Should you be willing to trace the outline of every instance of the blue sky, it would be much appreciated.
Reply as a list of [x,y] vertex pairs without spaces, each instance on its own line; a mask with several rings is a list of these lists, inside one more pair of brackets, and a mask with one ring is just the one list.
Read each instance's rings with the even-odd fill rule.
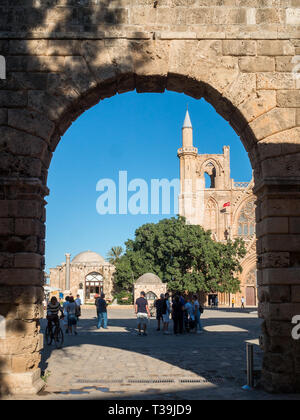
[[238,181],[249,181],[251,177],[251,166],[246,152],[239,138],[227,122],[215,112],[211,105],[203,100],[196,100],[185,95],[171,92],[160,94],[139,94],[131,92],[104,100],[77,119],[65,134],[55,152],[49,169],[48,184],[51,194],[47,197],[46,248],[46,271],[64,261],[66,252],[70,252],[73,256],[85,250],[92,250],[106,257],[107,252],[112,246],[123,245],[126,240],[133,237],[135,229],[145,223],[156,222],[171,215],[99,215],[96,210],[96,201],[101,193],[96,191],[96,184],[102,178],[112,178],[117,184],[119,171],[128,171],[128,181],[136,178],[143,178],[150,184],[152,178],[179,178],[179,161],[176,150],[181,146],[181,129],[188,104],[190,115],[194,130],[194,145],[198,147],[199,153],[222,153],[222,145],[231,146],[231,177]]

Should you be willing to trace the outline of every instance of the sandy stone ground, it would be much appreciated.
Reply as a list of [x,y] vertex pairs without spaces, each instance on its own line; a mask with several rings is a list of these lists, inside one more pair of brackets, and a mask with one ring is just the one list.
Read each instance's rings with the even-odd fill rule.
[[[135,315],[132,308],[109,307],[109,328],[97,330],[95,308],[83,308],[78,330],[78,336],[65,336],[64,347],[59,350],[45,344],[41,368],[45,375],[46,387],[38,396],[25,398],[31,399],[127,399],[148,400],[153,399],[168,400],[265,399],[300,399],[300,395],[274,395],[268,394],[258,388],[252,391],[245,391],[241,389],[246,382],[246,341],[254,344],[255,371],[259,372],[262,358],[262,354],[258,344],[261,323],[254,308],[245,310],[231,309],[206,310],[202,317],[204,334],[164,335],[156,330],[156,319],[150,319],[147,337],[137,335]],[[42,331],[47,323],[42,320]],[[170,322],[170,332],[172,329],[172,322]]]

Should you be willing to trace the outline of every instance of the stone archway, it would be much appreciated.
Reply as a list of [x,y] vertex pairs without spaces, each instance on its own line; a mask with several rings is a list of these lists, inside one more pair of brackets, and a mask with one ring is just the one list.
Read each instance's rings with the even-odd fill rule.
[[[40,5],[25,6],[23,27],[18,29],[18,22],[0,35],[0,51],[7,58],[7,79],[0,84],[0,119],[1,125],[0,148],[0,192],[0,293],[1,315],[6,318],[7,339],[0,342],[2,391],[31,392],[38,388],[40,351],[42,344],[38,323],[41,311],[45,231],[45,197],[48,193],[47,172],[53,152],[65,131],[79,115],[102,99],[135,89],[139,92],[162,92],[166,89],[205,99],[232,125],[246,148],[253,168],[257,206],[256,210],[259,296],[259,316],[264,319],[262,344],[264,348],[263,380],[266,390],[290,392],[300,389],[299,374],[299,343],[291,339],[292,317],[300,313],[300,265],[299,250],[300,192],[300,102],[291,60],[299,49],[297,26],[299,22],[297,11],[288,0],[279,8],[266,7],[262,10],[259,0],[253,2],[253,7],[219,6],[214,2],[205,7],[182,0],[179,7],[174,0],[159,2],[158,7],[138,1],[134,6],[120,0],[113,7],[104,0],[96,7],[87,2],[83,5],[69,6],[61,0],[53,7],[36,2]],[[7,4],[3,12],[15,16],[20,11]]]

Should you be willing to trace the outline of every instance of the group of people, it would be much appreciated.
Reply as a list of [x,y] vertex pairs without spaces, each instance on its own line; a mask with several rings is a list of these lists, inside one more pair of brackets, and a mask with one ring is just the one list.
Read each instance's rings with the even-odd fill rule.
[[[196,295],[183,297],[180,293],[176,293],[171,300],[169,293],[159,295],[161,297],[155,301],[154,304],[156,311],[157,327],[157,331],[160,331],[162,323],[163,334],[169,334],[169,329],[170,317],[173,321],[173,331],[175,335],[182,334],[186,332],[194,332],[199,334],[203,332],[201,321],[201,315],[204,310]],[[135,312],[137,316],[138,330],[139,335],[147,335],[147,319],[151,318],[148,302],[145,296],[145,292],[141,292],[140,296],[135,303]]]
[[78,294],[76,299],[71,295],[66,297],[62,307],[61,305],[55,296],[51,298],[50,302],[47,305],[47,315],[48,325],[51,329],[53,323],[57,326],[59,326],[59,313],[61,313],[61,319],[63,319],[66,334],[72,334],[77,335],[77,326],[79,318],[81,315],[81,300]]

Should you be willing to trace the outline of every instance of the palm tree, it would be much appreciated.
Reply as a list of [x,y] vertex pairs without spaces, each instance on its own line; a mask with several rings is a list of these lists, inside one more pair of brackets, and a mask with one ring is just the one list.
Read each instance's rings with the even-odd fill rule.
[[107,254],[107,258],[110,264],[111,264],[115,265],[117,261],[118,261],[121,256],[123,252],[123,248],[120,246],[115,246],[110,249],[110,250]]

